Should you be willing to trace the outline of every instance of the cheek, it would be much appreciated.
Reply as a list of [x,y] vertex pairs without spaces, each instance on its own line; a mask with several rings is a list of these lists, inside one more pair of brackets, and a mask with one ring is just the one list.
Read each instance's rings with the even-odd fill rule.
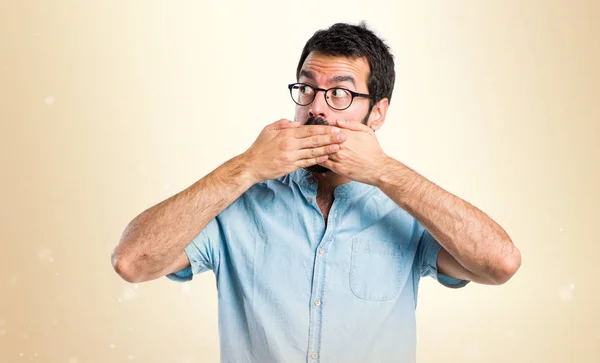
[[347,111],[345,115],[342,117],[346,117],[346,120],[351,121],[353,121],[362,122],[367,114],[369,110],[368,108],[368,104],[365,105],[359,104],[356,105],[358,107],[352,107],[355,106],[354,103]]
[[306,107],[296,106],[295,111],[295,121],[300,121],[298,122],[304,123],[308,118],[308,108]]
[[333,119],[334,118],[338,120],[355,121],[362,121],[364,115],[356,110],[347,110],[331,115]]

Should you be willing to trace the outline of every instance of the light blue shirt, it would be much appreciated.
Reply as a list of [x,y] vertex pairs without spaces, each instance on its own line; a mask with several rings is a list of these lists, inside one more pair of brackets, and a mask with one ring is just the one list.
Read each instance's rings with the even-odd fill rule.
[[221,362],[234,363],[252,362],[256,363],[287,362],[294,363],[415,362],[416,340],[415,313],[420,276],[431,276],[447,287],[464,287],[469,281],[456,279],[437,272],[436,262],[441,246],[420,223],[376,187],[353,181],[336,187],[326,226],[316,202],[317,180],[303,168],[285,176],[255,184],[210,222],[206,227],[185,249],[191,263],[191,267],[166,276],[174,281],[189,281],[194,275],[211,269],[215,273],[218,292],[218,312]]

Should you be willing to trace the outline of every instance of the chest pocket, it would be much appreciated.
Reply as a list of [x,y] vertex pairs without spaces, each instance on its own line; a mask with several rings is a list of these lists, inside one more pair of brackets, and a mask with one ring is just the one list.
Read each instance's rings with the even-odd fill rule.
[[378,301],[391,300],[397,296],[406,282],[410,270],[405,264],[405,259],[407,252],[399,242],[395,241],[360,239],[356,238],[352,240],[352,251],[349,277],[350,287],[353,294],[359,298],[367,300]]

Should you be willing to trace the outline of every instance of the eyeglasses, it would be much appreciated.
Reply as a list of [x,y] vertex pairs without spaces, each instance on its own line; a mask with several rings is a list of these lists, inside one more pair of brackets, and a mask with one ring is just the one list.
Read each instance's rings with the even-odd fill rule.
[[351,105],[355,97],[362,97],[371,99],[372,95],[359,93],[343,88],[336,88],[324,89],[315,87],[302,83],[296,83],[288,85],[292,99],[297,105],[304,106],[311,104],[314,100],[318,91],[323,91],[326,103],[332,108],[336,110],[345,110]]

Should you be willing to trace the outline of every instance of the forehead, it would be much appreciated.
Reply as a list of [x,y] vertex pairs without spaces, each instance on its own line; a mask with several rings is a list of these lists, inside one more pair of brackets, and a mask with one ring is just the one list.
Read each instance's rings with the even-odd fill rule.
[[361,85],[366,87],[370,69],[366,57],[353,59],[340,56],[330,56],[319,53],[311,52],[305,60],[301,69],[300,76],[307,73],[314,77],[317,82],[328,83],[332,81],[335,76],[352,76],[356,81],[357,86]]

